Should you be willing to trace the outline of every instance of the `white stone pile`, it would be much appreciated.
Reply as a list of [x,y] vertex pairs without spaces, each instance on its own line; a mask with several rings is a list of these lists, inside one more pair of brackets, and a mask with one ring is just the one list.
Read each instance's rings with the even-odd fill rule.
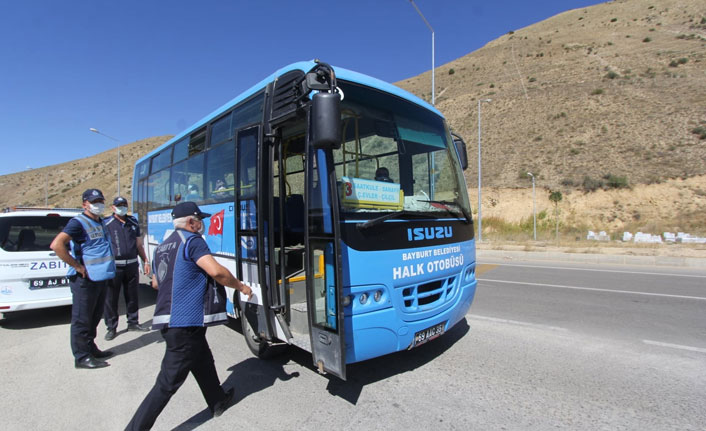
[[[669,232],[664,232],[661,236],[648,233],[638,232],[633,235],[631,232],[623,232],[622,242],[648,243],[693,243],[706,244],[706,237],[702,237],[694,236],[688,233],[680,232],[676,234]],[[587,237],[588,240],[609,240],[609,237],[602,231],[597,235],[593,232],[589,230]]]

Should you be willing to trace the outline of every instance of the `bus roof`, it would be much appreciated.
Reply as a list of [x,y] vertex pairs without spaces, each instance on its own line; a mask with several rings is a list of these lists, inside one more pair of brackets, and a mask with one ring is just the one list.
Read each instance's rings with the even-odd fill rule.
[[[262,90],[277,77],[294,70],[301,70],[306,72],[313,68],[316,64],[314,60],[293,63],[278,70],[225,104],[217,109],[157,148],[151,151],[136,161],[136,164],[145,160],[177,141],[190,134],[195,130],[201,127],[239,103]],[[386,82],[361,73],[334,66],[337,79],[358,83],[364,85],[384,91],[421,106],[432,111],[438,115],[443,116],[436,108],[417,96],[398,87]]]

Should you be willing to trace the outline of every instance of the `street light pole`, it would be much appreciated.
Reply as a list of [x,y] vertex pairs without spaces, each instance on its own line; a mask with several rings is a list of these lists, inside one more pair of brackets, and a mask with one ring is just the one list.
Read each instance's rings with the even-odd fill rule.
[[409,0],[412,5],[415,9],[431,32],[432,38],[432,70],[431,68],[432,76],[432,83],[431,104],[435,106],[435,34],[433,29],[413,0]]
[[532,173],[528,172],[526,173],[531,177],[532,181],[532,185],[533,207],[533,225],[534,241],[538,240],[537,239],[536,228],[536,205],[535,184],[535,177]]
[[478,102],[478,242],[482,242],[482,223],[481,188],[482,184],[481,167],[481,102],[491,102],[492,99],[479,99]]
[[118,142],[117,147],[117,196],[120,196],[120,141],[117,139],[111,136],[105,134],[94,128],[89,128],[90,131],[106,137],[117,142]]

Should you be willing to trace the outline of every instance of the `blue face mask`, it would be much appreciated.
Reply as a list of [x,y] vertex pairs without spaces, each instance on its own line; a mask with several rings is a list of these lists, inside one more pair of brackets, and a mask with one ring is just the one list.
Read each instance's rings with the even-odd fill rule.
[[127,213],[128,212],[128,208],[124,206],[116,206],[118,207],[114,207],[115,211],[116,214],[120,216],[125,216]]

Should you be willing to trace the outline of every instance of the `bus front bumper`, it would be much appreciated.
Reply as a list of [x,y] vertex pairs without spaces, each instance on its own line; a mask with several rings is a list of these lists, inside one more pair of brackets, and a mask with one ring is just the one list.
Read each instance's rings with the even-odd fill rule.
[[[476,279],[462,287],[460,294],[453,305],[433,317],[414,321],[404,321],[394,307],[345,317],[346,339],[346,363],[353,363],[415,347],[415,335],[432,328],[438,328],[443,322],[443,333],[447,331],[464,318],[472,303],[477,285]],[[417,341],[416,345],[422,344]]]

